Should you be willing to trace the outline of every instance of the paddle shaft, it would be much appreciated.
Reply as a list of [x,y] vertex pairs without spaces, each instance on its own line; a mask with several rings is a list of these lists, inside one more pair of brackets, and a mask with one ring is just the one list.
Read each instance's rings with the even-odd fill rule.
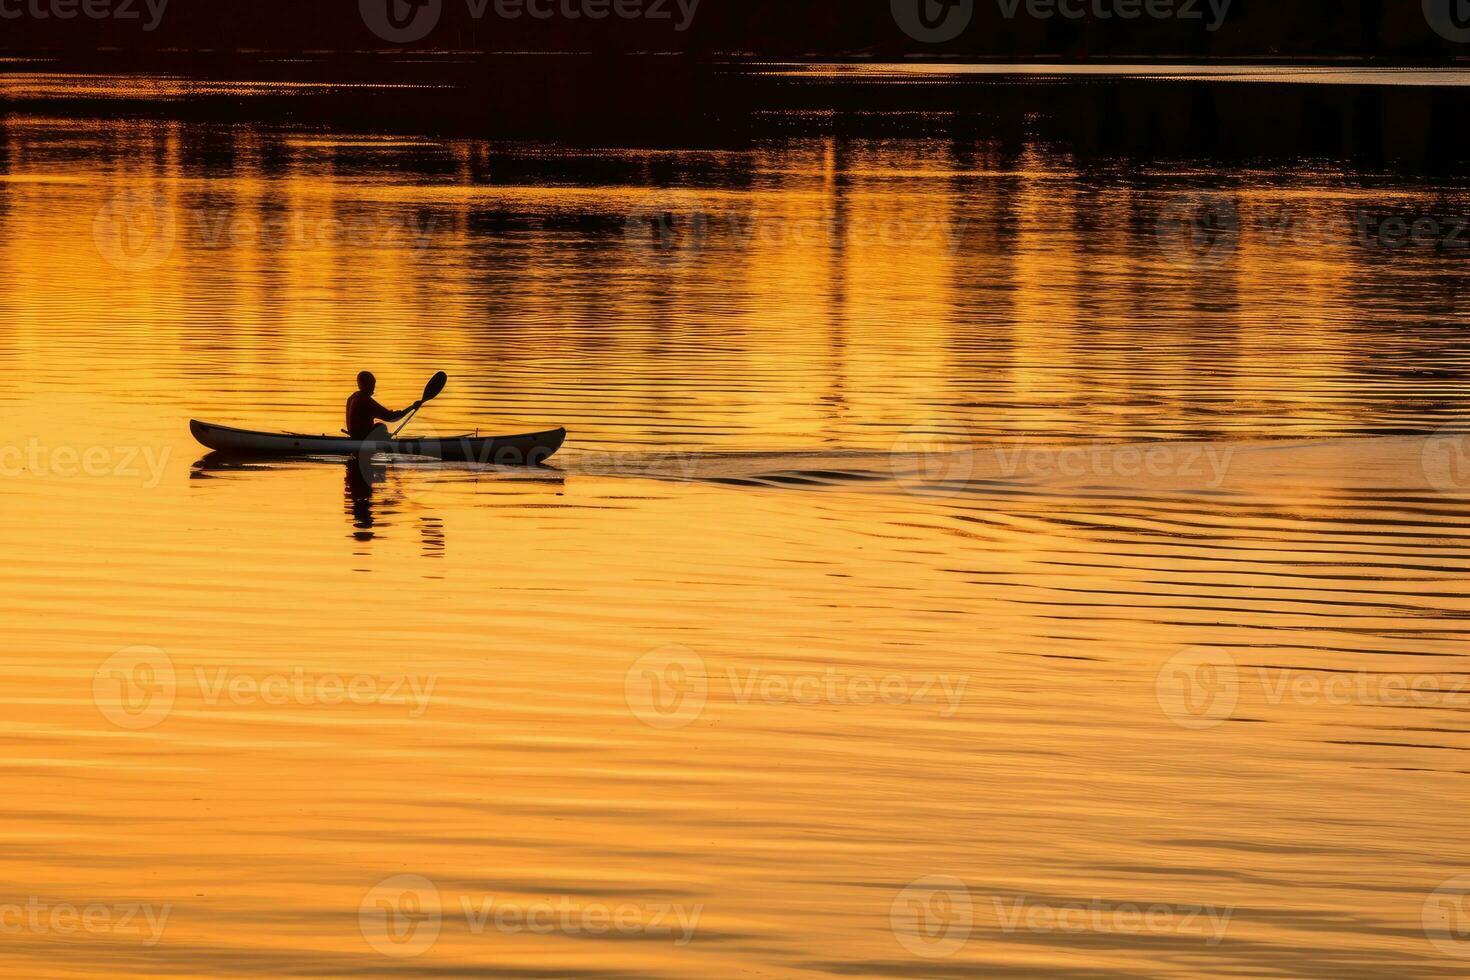
[[425,403],[432,400],[442,393],[447,383],[447,375],[441,372],[433,377],[426,386],[422,398],[417,405],[391,434],[392,439],[396,437],[416,415]]
[[409,424],[422,406],[420,405],[413,410],[403,421],[397,428],[392,431],[391,437],[396,438],[401,431]]

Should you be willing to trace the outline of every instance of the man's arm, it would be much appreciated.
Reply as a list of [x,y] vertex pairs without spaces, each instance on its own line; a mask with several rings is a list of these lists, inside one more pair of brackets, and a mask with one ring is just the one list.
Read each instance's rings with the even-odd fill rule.
[[400,421],[423,404],[419,401],[405,409],[397,412],[390,411],[374,400],[372,401],[373,419],[392,423],[393,422]]

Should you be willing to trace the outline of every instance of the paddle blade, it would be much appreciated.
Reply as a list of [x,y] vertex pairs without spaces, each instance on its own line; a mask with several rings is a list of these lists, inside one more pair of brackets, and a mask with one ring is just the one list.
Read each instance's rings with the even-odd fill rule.
[[427,402],[437,397],[444,391],[448,381],[448,377],[446,373],[440,372],[432,377],[424,389],[423,401]]

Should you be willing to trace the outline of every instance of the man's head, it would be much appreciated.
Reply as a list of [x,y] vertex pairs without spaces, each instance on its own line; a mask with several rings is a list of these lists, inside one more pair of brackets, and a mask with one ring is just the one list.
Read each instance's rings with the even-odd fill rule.
[[376,382],[376,377],[370,372],[364,371],[358,375],[358,385],[361,392],[367,395],[371,395],[375,392]]

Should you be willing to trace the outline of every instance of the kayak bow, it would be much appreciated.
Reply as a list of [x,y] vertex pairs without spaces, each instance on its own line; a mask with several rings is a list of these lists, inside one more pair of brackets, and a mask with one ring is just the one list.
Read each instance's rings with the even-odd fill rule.
[[191,420],[190,429],[195,439],[207,448],[226,455],[275,457],[352,456],[366,453],[429,457],[445,461],[517,466],[541,465],[561,448],[567,435],[565,428],[530,434],[493,437],[461,436],[433,439],[392,439],[384,441],[363,441],[344,437],[262,433]]

